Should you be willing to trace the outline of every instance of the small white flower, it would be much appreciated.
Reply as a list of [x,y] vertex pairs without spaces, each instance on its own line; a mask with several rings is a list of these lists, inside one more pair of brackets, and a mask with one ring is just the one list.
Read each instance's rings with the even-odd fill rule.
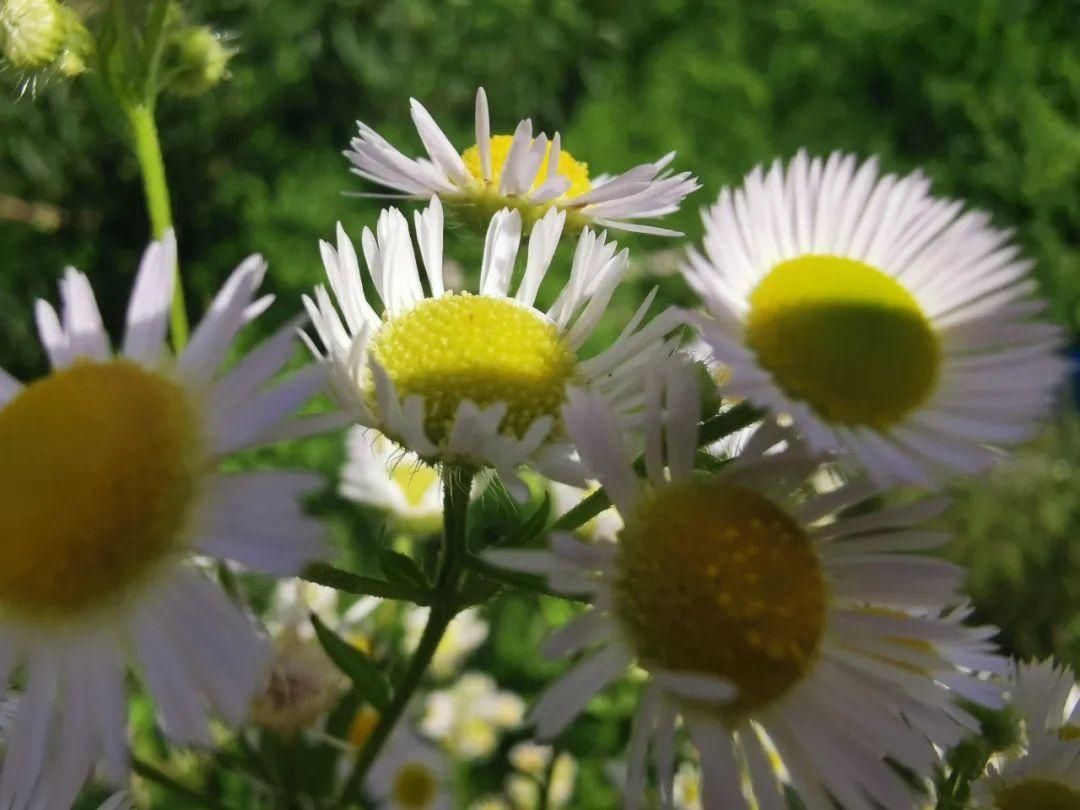
[[582,469],[561,425],[561,407],[571,386],[581,386],[605,397],[619,415],[621,426],[629,431],[641,422],[641,371],[674,348],[666,336],[681,325],[681,316],[670,310],[642,326],[654,296],[650,294],[614,344],[586,360],[579,355],[582,345],[596,328],[628,266],[627,252],[588,231],[579,240],[569,280],[551,308],[542,311],[535,306],[537,293],[559,241],[565,216],[552,210],[536,225],[529,240],[527,261],[515,295],[510,290],[521,239],[521,218],[515,210],[497,213],[487,234],[478,295],[446,291],[442,279],[443,216],[437,197],[426,210],[415,215],[416,234],[431,293],[425,294],[405,217],[394,208],[382,212],[375,234],[365,228],[362,244],[368,268],[384,311],[379,316],[366,295],[354,246],[339,226],[337,249],[322,243],[324,264],[337,306],[322,286],[305,303],[324,350],[309,341],[312,352],[330,366],[335,394],[360,425],[376,429],[429,463],[443,462],[493,468],[508,482],[517,466],[527,464],[552,479],[583,485]]
[[943,501],[889,507],[846,518],[835,513],[875,495],[876,489],[862,481],[794,503],[789,493],[817,466],[785,432],[766,422],[748,441],[742,455],[712,476],[694,472],[699,399],[694,375],[675,358],[650,377],[645,449],[646,482],[638,479],[617,427],[601,399],[573,392],[564,419],[584,458],[626,522],[617,542],[583,543],[567,535],[554,535],[550,552],[501,550],[488,553],[492,562],[545,576],[556,591],[592,597],[593,609],[553,635],[542,651],[553,656],[585,653],[581,660],[543,694],[530,713],[541,741],[554,738],[585,708],[592,696],[638,663],[648,674],[630,745],[626,805],[636,807],[644,794],[648,753],[654,751],[662,794],[670,798],[675,770],[675,725],[680,715],[700,756],[705,807],[782,806],[782,783],[791,782],[808,807],[860,807],[911,808],[911,789],[882,758],[888,756],[925,775],[938,763],[933,743],[948,747],[979,725],[954,700],[959,696],[992,705],[1000,696],[969,669],[992,671],[1005,667],[986,640],[993,630],[963,627],[956,616],[936,618],[943,609],[959,601],[963,571],[945,561],[912,553],[944,543],[946,535],[917,528],[917,523],[941,511]]
[[476,97],[476,144],[459,154],[424,107],[416,99],[411,100],[412,117],[429,158],[410,159],[369,127],[358,121],[360,133],[346,153],[357,175],[416,199],[429,199],[432,195],[484,223],[501,208],[518,210],[529,228],[551,210],[565,212],[570,230],[578,231],[589,225],[667,236],[681,236],[677,231],[641,224],[639,220],[659,218],[676,211],[685,197],[700,187],[688,171],[673,175],[666,169],[674,158],[673,152],[653,163],[639,165],[622,174],[590,178],[588,167],[562,149],[558,132],[550,139],[541,132],[534,139],[531,120],[520,121],[513,135],[491,135],[487,99],[482,87]]
[[[479,609],[470,608],[457,614],[448,627],[433,656],[430,671],[436,678],[445,678],[457,673],[465,659],[485,641],[489,632],[489,625],[480,615]],[[415,607],[408,610],[405,619],[405,629],[404,646],[406,651],[411,653],[418,645],[431,610],[426,607]]]
[[458,759],[469,760],[487,757],[495,750],[500,732],[518,726],[524,717],[525,705],[521,697],[511,692],[499,690],[493,678],[485,673],[469,672],[457,679],[449,689],[431,692],[427,697],[420,729],[426,736],[441,743],[451,755]]
[[378,803],[379,810],[451,810],[453,802],[449,787],[449,763],[437,747],[425,741],[405,726],[399,726],[392,734],[373,765],[367,779],[367,788]]
[[324,371],[313,366],[279,382],[271,382],[293,356],[295,323],[286,326],[224,374],[219,373],[241,328],[265,308],[270,299],[253,300],[267,267],[260,257],[249,258],[230,276],[179,358],[170,356],[165,340],[174,283],[177,247],[171,234],[146,250],[134,284],[121,351],[114,354],[87,277],[70,268],[61,282],[62,313],[40,300],[36,307],[38,329],[53,369],[48,375],[25,386],[0,369],[0,531],[7,552],[0,570],[0,676],[25,683],[0,775],[0,807],[68,807],[99,759],[109,782],[125,784],[129,768],[125,682],[128,659],[133,658],[155,702],[164,731],[178,743],[211,746],[210,712],[234,726],[244,720],[269,664],[270,648],[251,620],[194,563],[200,554],[278,575],[292,575],[327,549],[323,526],[303,513],[300,499],[323,485],[317,474],[274,471],[225,472],[221,463],[236,452],[304,434],[325,423],[291,418],[324,384]]
[[1016,663],[1008,688],[1011,704],[1020,716],[1023,740],[1018,750],[995,757],[984,776],[974,782],[971,791],[973,807],[987,810],[1019,810],[1080,807],[1080,701],[1074,675],[1067,667],[1057,667],[1051,660],[1036,664]]
[[[571,754],[563,752],[557,756],[549,774],[545,772],[551,756],[551,749],[544,746],[537,746],[538,749],[546,748],[547,756],[544,766],[538,773],[521,769],[523,773],[510,775],[506,781],[506,791],[516,810],[535,810],[541,806],[541,791],[546,790],[546,802],[544,806],[555,809],[567,807],[574,794],[578,768],[577,762]],[[546,786],[539,780],[550,779]]]
[[766,174],[756,167],[738,190],[726,189],[705,216],[704,255],[692,250],[683,271],[713,316],[701,320],[701,331],[717,359],[730,369],[728,392],[790,419],[815,451],[848,450],[878,482],[932,483],[951,473],[977,473],[997,457],[992,447],[1008,447],[1029,438],[1053,402],[1066,365],[1056,353],[1061,341],[1060,329],[1033,319],[1045,306],[1033,296],[1036,285],[1009,232],[994,229],[983,212],[964,212],[962,203],[930,196],[930,183],[921,173],[879,176],[876,158],[857,166],[856,157],[834,153],[826,162],[800,152],[786,169],[777,160]]
[[435,468],[424,463],[416,454],[403,450],[377,431],[355,426],[349,432],[347,442],[348,458],[342,470],[340,492],[346,498],[385,510],[410,526],[438,528],[442,526],[442,496],[439,473]]

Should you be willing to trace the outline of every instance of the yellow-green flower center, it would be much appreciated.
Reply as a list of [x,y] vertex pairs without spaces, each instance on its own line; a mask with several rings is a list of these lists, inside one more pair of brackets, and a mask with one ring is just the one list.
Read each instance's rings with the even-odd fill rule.
[[387,322],[373,341],[372,354],[396,386],[400,398],[417,395],[424,398],[426,434],[438,445],[447,439],[459,406],[467,400],[482,408],[502,402],[508,409],[499,430],[521,438],[536,419],[546,416],[558,418],[568,384],[573,380],[577,356],[562,341],[557,327],[537,313],[508,299],[449,293],[437,298],[424,300],[413,309]]
[[1058,782],[1045,779],[1027,779],[1004,787],[994,793],[995,810],[1080,810],[1080,792]]
[[615,611],[644,665],[657,665],[667,670],[711,676],[733,683],[740,692],[732,711],[740,713],[764,706],[787,692],[811,668],[825,625],[826,588],[817,554],[806,534],[786,512],[759,493],[714,478],[664,487],[644,499],[620,536],[614,591]]
[[401,492],[410,507],[418,507],[422,504],[426,495],[439,480],[439,473],[434,467],[424,464],[395,464],[390,472],[391,478]]
[[[591,186],[587,164],[577,160],[567,151],[560,149],[556,172],[571,180],[571,187],[562,195],[568,198],[579,196],[589,191]],[[512,135],[493,135],[490,140],[490,146],[492,169],[491,186],[497,191],[513,139]],[[484,182],[483,170],[478,146],[472,145],[462,154],[462,158],[470,174],[478,181]],[[536,190],[548,180],[548,162],[552,145],[549,143],[541,166],[533,180],[531,190]]]
[[834,423],[883,429],[893,426],[927,399],[936,384],[941,358],[939,339],[914,297],[896,280],[866,263],[838,256],[808,255],[782,262],[773,268],[750,295],[745,340],[782,389],[793,398],[807,402],[822,418]]
[[202,463],[196,417],[184,392],[172,381],[123,360],[103,363],[81,362],[28,386],[0,411],[0,536],[5,546],[4,564],[0,568],[0,609],[31,618],[62,619],[119,598],[157,564],[179,546]]
[[410,810],[421,810],[430,806],[434,800],[437,792],[437,779],[430,769],[421,763],[411,762],[400,767],[394,777],[393,788],[394,806]]

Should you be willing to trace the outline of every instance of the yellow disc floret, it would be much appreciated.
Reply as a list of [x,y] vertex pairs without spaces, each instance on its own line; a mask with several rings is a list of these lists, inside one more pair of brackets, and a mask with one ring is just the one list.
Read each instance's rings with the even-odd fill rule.
[[[560,150],[556,172],[570,180],[572,186],[562,195],[568,199],[582,195],[591,189],[587,164],[577,160],[567,151]],[[489,182],[494,189],[498,189],[502,173],[513,139],[511,135],[493,135],[490,140],[492,171],[492,177]],[[484,183],[483,169],[478,146],[474,145],[465,150],[461,157],[470,173],[479,183]],[[533,181],[530,191],[535,190],[548,180],[548,162],[552,145],[549,143],[544,159],[538,172]]]
[[393,806],[409,810],[422,810],[431,806],[436,796],[438,788],[438,783],[435,775],[430,768],[419,762],[409,762],[400,767],[394,776],[393,787]]
[[994,810],[1078,810],[1080,806],[1080,792],[1061,783],[1047,779],[1028,779],[1006,786],[995,792],[994,799]]
[[731,710],[737,714],[764,706],[785,693],[810,670],[825,624],[826,589],[817,555],[806,534],[785,511],[757,492],[716,479],[667,486],[646,497],[629,520],[620,538],[614,589],[614,609],[642,663],[670,670],[715,677],[736,685],[739,695]]
[[196,420],[185,393],[173,382],[124,360],[104,363],[79,363],[28,386],[0,411],[0,532],[5,552],[0,571],[0,610],[31,618],[62,619],[118,599],[165,557],[179,548],[202,461]]
[[408,312],[387,322],[373,341],[372,356],[381,364],[395,385],[400,399],[419,394],[425,401],[426,433],[437,445],[446,440],[459,406],[468,399],[481,408],[502,402],[508,407],[500,429],[521,438],[537,417],[558,417],[577,362],[574,352],[563,343],[556,326],[533,311],[507,299],[449,293],[437,299],[427,299]]
[[939,340],[917,301],[901,284],[884,273],[860,261],[834,256],[808,255],[778,263],[753,291],[746,326],[746,342],[790,397],[805,401],[828,422],[884,429],[896,424],[929,397],[936,383],[941,359]]

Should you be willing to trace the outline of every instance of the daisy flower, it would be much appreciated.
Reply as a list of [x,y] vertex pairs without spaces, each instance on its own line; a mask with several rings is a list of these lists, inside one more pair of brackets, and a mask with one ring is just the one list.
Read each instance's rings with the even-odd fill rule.
[[405,525],[418,529],[439,529],[442,525],[442,493],[439,474],[435,468],[426,464],[414,453],[402,450],[399,446],[376,431],[355,426],[349,431],[347,439],[347,460],[342,469],[339,491],[347,499],[379,508],[394,516]]
[[714,317],[701,320],[701,331],[717,359],[731,369],[730,392],[792,419],[814,451],[842,449],[852,452],[875,480],[929,484],[950,473],[976,473],[996,457],[994,449],[1029,439],[1053,399],[1065,367],[1057,353],[1059,329],[1033,319],[1045,306],[1033,297],[1036,285],[1009,232],[992,228],[985,213],[964,210],[961,202],[930,197],[930,182],[921,174],[880,176],[876,158],[858,165],[855,157],[834,153],[825,161],[799,153],[786,169],[777,161],[766,174],[756,167],[738,190],[723,189],[716,204],[704,213],[704,254],[691,250],[683,271]]
[[368,774],[367,787],[381,810],[451,810],[453,799],[449,784],[450,764],[443,753],[435,746],[425,741],[406,726],[399,726],[390,737]]
[[1031,808],[1080,808],[1080,705],[1073,672],[1047,661],[1036,664],[1016,664],[1009,688],[1011,705],[1019,713],[1024,742],[1019,750],[996,757],[991,763],[986,774],[972,784],[973,807],[1000,810],[1027,810]]
[[626,523],[616,542],[587,544],[566,535],[554,535],[550,553],[520,550],[489,551],[491,562],[546,576],[554,590],[591,597],[594,608],[550,638],[544,652],[556,656],[586,651],[586,656],[541,696],[531,713],[540,740],[556,737],[585,707],[593,695],[636,665],[648,673],[629,749],[627,802],[632,807],[645,793],[648,751],[654,748],[661,792],[670,801],[674,773],[676,720],[680,715],[701,758],[704,807],[783,807],[782,783],[793,784],[809,808],[830,807],[833,799],[846,808],[910,808],[914,799],[907,784],[885,761],[886,756],[924,774],[938,762],[934,747],[953,744],[978,723],[953,702],[958,695],[988,701],[985,682],[965,670],[972,659],[988,670],[1004,666],[990,651],[986,631],[931,617],[959,599],[964,572],[946,561],[909,553],[942,543],[947,537],[915,526],[942,508],[940,501],[897,506],[846,517],[835,514],[876,492],[865,481],[795,503],[787,496],[816,466],[798,447],[768,453],[787,434],[764,427],[748,442],[743,455],[712,476],[694,472],[699,400],[694,375],[680,362],[665,363],[650,386],[645,458],[647,481],[638,481],[612,415],[598,397],[577,391],[571,395],[564,419],[586,462],[611,497]]
[[486,673],[472,672],[460,676],[449,689],[433,691],[426,697],[420,729],[428,738],[438,741],[456,759],[469,760],[486,758],[496,749],[500,732],[521,725],[525,711],[525,704],[520,696],[512,692],[500,690],[492,677]]
[[566,213],[568,227],[575,232],[591,225],[664,236],[681,236],[678,231],[642,224],[638,220],[659,218],[677,211],[684,197],[701,187],[688,171],[672,175],[667,168],[674,158],[674,153],[613,176],[590,177],[588,166],[563,149],[558,132],[550,140],[543,132],[534,137],[531,119],[520,121],[512,135],[492,134],[485,90],[479,88],[476,99],[476,143],[460,154],[424,107],[414,99],[410,100],[412,117],[428,158],[409,158],[365,124],[358,122],[360,133],[345,153],[353,165],[352,171],[364,179],[398,191],[402,196],[425,200],[435,194],[447,204],[486,223],[494,213],[503,208],[518,210],[529,228],[552,209]]
[[673,349],[664,337],[679,326],[681,316],[671,309],[642,327],[653,296],[648,297],[612,346],[585,360],[580,349],[597,325],[628,266],[627,252],[586,229],[577,246],[570,278],[553,306],[544,311],[534,304],[562,232],[566,214],[552,210],[532,229],[524,271],[514,295],[509,294],[521,237],[520,213],[503,209],[492,220],[486,239],[478,294],[445,290],[442,276],[443,212],[437,197],[424,212],[415,213],[416,235],[431,294],[425,294],[405,217],[394,208],[382,212],[375,234],[365,228],[362,243],[369,272],[382,304],[382,315],[368,302],[352,242],[338,226],[337,249],[322,243],[323,262],[338,306],[322,286],[304,300],[323,349],[308,341],[312,352],[330,366],[335,395],[360,425],[377,429],[428,463],[440,462],[494,468],[508,481],[517,466],[527,464],[550,478],[583,485],[584,474],[561,424],[561,407],[571,386],[583,386],[610,401],[624,429],[631,429],[641,421],[641,370]]
[[252,300],[267,268],[260,257],[248,258],[229,278],[179,358],[167,354],[165,335],[173,292],[176,246],[171,234],[145,252],[127,311],[126,335],[118,353],[111,348],[87,277],[70,268],[61,282],[62,314],[41,300],[36,307],[38,329],[53,371],[25,386],[0,369],[0,529],[8,553],[0,572],[0,675],[24,684],[0,777],[0,807],[69,807],[95,762],[102,760],[107,779],[123,784],[129,771],[125,674],[129,653],[155,701],[163,728],[179,744],[211,745],[209,710],[233,726],[242,722],[265,673],[270,649],[251,621],[193,561],[196,554],[222,558],[277,575],[291,575],[325,550],[324,529],[302,511],[301,498],[322,486],[318,475],[278,471],[224,472],[220,463],[234,453],[315,428],[290,417],[324,385],[324,372],[312,366],[280,382],[270,382],[292,356],[296,323],[288,325],[227,373],[219,372],[239,330],[269,303]]

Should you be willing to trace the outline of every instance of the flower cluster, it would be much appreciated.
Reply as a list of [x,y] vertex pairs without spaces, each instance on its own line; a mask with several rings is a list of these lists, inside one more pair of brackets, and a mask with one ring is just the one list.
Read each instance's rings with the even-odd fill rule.
[[[757,168],[704,212],[704,242],[687,250],[681,271],[702,306],[654,310],[655,291],[636,303],[611,340],[600,327],[633,264],[604,228],[674,236],[677,232],[644,223],[674,212],[699,183],[688,172],[670,173],[673,156],[601,177],[526,120],[509,135],[493,135],[484,91],[476,99],[476,143],[460,153],[418,101],[411,110],[427,158],[409,158],[363,123],[348,155],[356,174],[423,202],[413,216],[389,207],[353,240],[339,224],[334,243],[319,243],[327,281],[302,300],[306,313],[231,364],[239,333],[272,303],[257,296],[267,264],[252,256],[231,273],[188,341],[166,342],[176,288],[177,246],[171,231],[148,247],[134,281],[122,344],[111,344],[87,277],[69,269],[60,281],[60,310],[38,300],[34,316],[52,371],[26,384],[0,369],[0,533],[9,548],[0,572],[0,670],[11,690],[0,789],[2,808],[69,808],[92,775],[124,789],[131,767],[127,690],[144,687],[165,735],[179,745],[207,749],[263,733],[337,760],[326,775],[343,806],[360,798],[410,810],[453,806],[452,763],[508,755],[516,771],[491,806],[574,806],[575,759],[550,747],[605,688],[624,678],[638,687],[621,788],[626,807],[780,808],[795,794],[806,808],[915,808],[943,753],[979,729],[979,713],[1011,699],[1023,714],[1023,749],[1013,761],[994,761],[972,794],[989,808],[1072,807],[1080,800],[1070,678],[1049,665],[1016,668],[996,653],[994,629],[971,622],[960,568],[933,554],[948,538],[931,523],[948,505],[937,493],[947,481],[980,473],[1037,430],[1064,372],[1058,328],[1041,320],[1030,264],[986,215],[932,194],[926,176],[882,174],[876,161],[838,154]],[[544,656],[575,659],[530,705],[470,663],[489,634],[487,601],[501,589],[526,589],[586,604],[541,645]],[[306,510],[325,483],[318,474],[257,468],[245,450],[348,428],[339,495],[392,517],[390,533],[356,537],[343,559],[377,558],[381,577],[332,567],[327,528]],[[448,281],[444,213],[482,226],[482,261],[464,290]],[[41,31],[51,5],[8,1],[0,13],[8,47],[54,46]],[[280,578],[263,626],[236,581],[253,571]],[[495,538],[470,526],[486,498],[509,504],[522,520]],[[294,370],[297,334],[315,362]],[[416,537],[442,536],[435,555]],[[443,687],[417,697],[425,677]],[[533,516],[515,502],[543,501]]]

